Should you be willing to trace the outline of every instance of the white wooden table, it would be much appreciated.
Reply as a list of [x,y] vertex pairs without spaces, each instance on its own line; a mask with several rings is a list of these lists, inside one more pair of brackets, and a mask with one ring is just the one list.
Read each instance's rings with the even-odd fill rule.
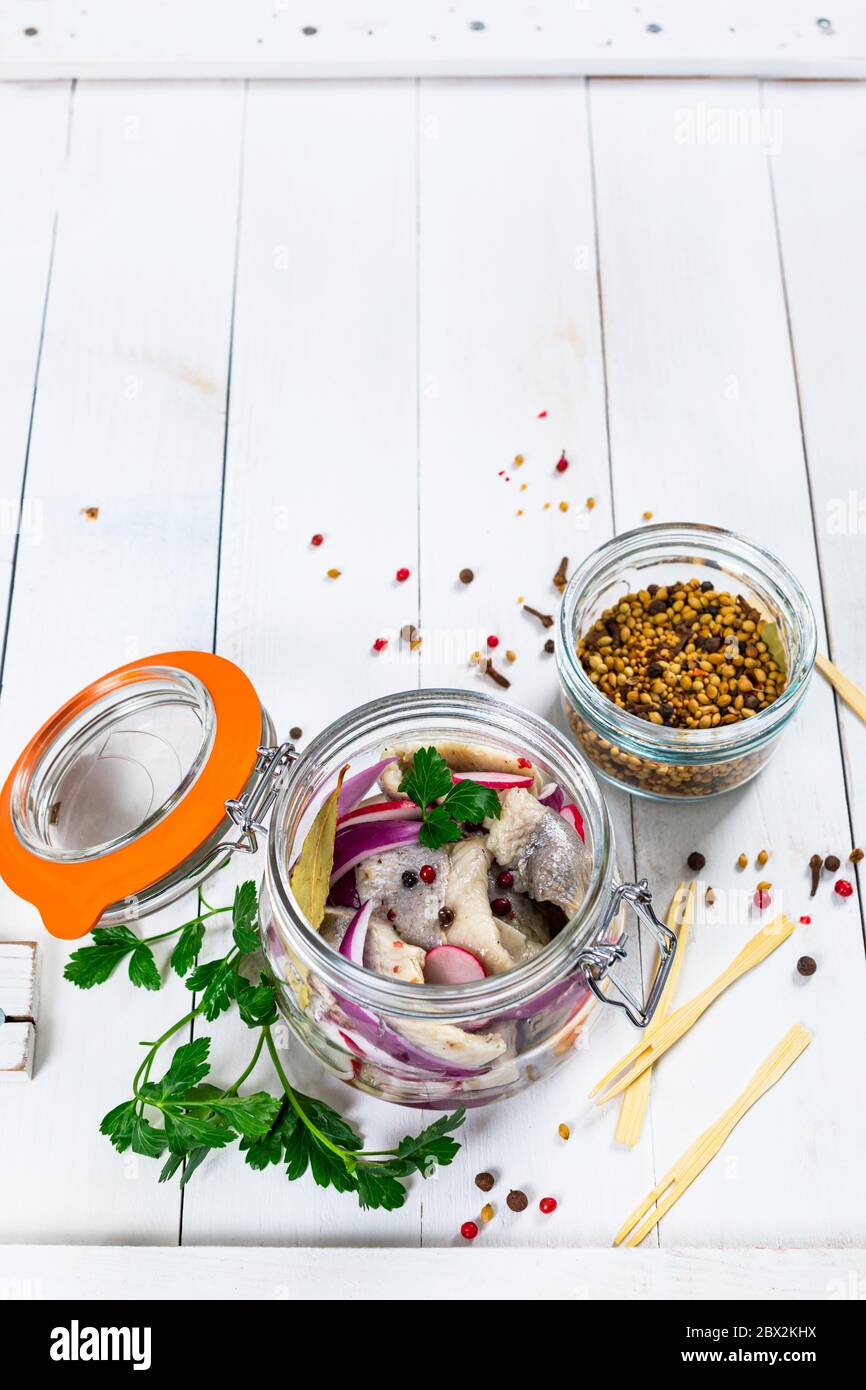
[[[796,568],[816,607],[822,648],[864,684],[866,246],[866,86],[850,84],[563,80],[15,84],[0,88],[0,472],[3,641],[0,758],[4,768],[59,701],[105,669],[156,650],[213,647],[248,671],[282,734],[300,724],[306,739],[350,705],[414,685],[478,686],[466,656],[492,631],[518,653],[508,698],[558,720],[556,673],[517,597],[552,608],[551,577],[563,553],[575,564],[612,533],[655,519],[708,521],[752,534]],[[614,1111],[588,1105],[587,1089],[634,1037],[611,1011],[570,1065],[520,1099],[469,1116],[460,1163],[394,1213],[361,1213],[353,1199],[246,1169],[234,1154],[212,1156],[186,1191],[157,1185],[154,1164],[115,1152],[95,1133],[102,1114],[125,1095],[138,1040],[179,1015],[184,989],[172,980],[159,996],[133,991],[124,977],[84,995],[60,979],[68,947],[45,936],[32,909],[2,890],[0,936],[37,936],[45,959],[35,1080],[0,1095],[0,1284],[9,1294],[199,1289],[278,1298],[338,1265],[349,1281],[419,1279],[418,1260],[441,1288],[476,1279],[478,1246],[493,1290],[535,1277],[566,1296],[764,1292],[830,1297],[866,1293],[863,1066],[866,1037],[862,899],[808,898],[807,859],[866,839],[866,731],[818,678],[771,766],[743,792],[681,810],[611,795],[625,867],[647,877],[664,905],[696,847],[724,907],[699,921],[679,989],[686,999],[725,966],[755,925],[726,919],[725,892],[744,888],[734,860],[767,846],[777,905],[813,923],[712,1009],[654,1076],[650,1120],[635,1152],[613,1146]],[[696,1134],[731,1102],[771,1046],[800,1018],[816,1041],[636,1255],[605,1250],[622,1218]],[[471,1175],[485,1166],[532,1197],[527,1214],[499,1213],[469,1254],[456,1232],[479,1207]],[[414,1120],[326,1081],[297,1056],[296,1079],[340,1104],[382,1147]],[[400,657],[394,635],[408,621],[425,634],[421,653]],[[554,1263],[513,1263],[515,1250],[561,1246]],[[231,1071],[232,1027],[218,1025],[217,1069]],[[384,1267],[344,1252],[357,1246],[390,1248]],[[792,968],[802,951],[818,959],[816,977],[802,982]],[[545,1192],[560,1199],[554,1218],[536,1211]],[[190,914],[187,902],[164,913],[166,927]],[[96,1247],[176,1247],[140,1255]],[[562,477],[552,467],[564,446],[572,466]],[[463,565],[477,573],[468,589],[455,582]],[[314,1246],[317,1255],[255,1249]],[[211,893],[230,891],[235,869]]]

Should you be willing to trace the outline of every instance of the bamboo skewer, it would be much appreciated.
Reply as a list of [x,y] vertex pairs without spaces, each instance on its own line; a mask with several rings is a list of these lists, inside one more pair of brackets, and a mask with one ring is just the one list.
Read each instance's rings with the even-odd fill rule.
[[[701,1016],[706,1009],[738,978],[760,963],[790,936],[795,929],[793,921],[781,914],[755,933],[722,974],[699,994],[671,1014],[649,1038],[645,1037],[603,1076],[590,1093],[590,1097],[598,1096],[597,1104],[603,1104],[630,1086],[647,1068],[652,1066]],[[603,1095],[598,1095],[612,1080],[624,1073]]]
[[[799,1024],[795,1024],[758,1069],[748,1086],[717,1122],[706,1129],[627,1218],[614,1238],[614,1247],[624,1242],[629,1247],[638,1246],[660,1219],[675,1203],[719,1151],[734,1128],[756,1101],[779,1080],[810,1043],[814,1035]],[[655,1202],[655,1211],[647,1214]]]
[[[693,924],[696,888],[694,880],[689,886],[684,909],[683,900],[686,890],[686,882],[681,882],[673,897],[666,921],[667,926],[677,934],[677,947],[672,968],[653,1018],[644,1034],[644,1041],[653,1037],[668,1014],[676,989],[690,930]],[[649,1100],[651,1084],[651,1068],[648,1067],[624,1093],[614,1140],[633,1148],[639,1140]]]
[[855,712],[866,723],[866,693],[839,670],[839,668],[822,653],[818,652],[815,658],[815,664],[821,672],[833,686],[841,697]]

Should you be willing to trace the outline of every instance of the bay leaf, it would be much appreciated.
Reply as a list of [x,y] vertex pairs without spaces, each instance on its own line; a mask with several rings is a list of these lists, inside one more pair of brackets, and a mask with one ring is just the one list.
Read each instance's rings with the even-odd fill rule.
[[760,637],[767,647],[769,656],[777,665],[783,675],[787,675],[787,663],[785,649],[777,623],[773,621],[768,621],[763,624],[760,630]]
[[344,777],[349,768],[347,764],[340,772],[336,786],[321,806],[305,838],[301,852],[290,879],[292,890],[299,906],[314,929],[318,931],[323,919],[334,859],[334,848],[339,796]]

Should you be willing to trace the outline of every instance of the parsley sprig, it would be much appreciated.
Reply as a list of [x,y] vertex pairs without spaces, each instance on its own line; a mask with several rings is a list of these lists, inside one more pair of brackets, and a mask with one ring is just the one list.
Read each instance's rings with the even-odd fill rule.
[[[119,1152],[132,1151],[148,1158],[165,1158],[159,1181],[166,1182],[180,1172],[183,1187],[211,1152],[236,1144],[253,1171],[284,1163],[287,1179],[293,1182],[309,1171],[317,1185],[355,1193],[362,1208],[397,1209],[407,1200],[404,1180],[417,1173],[426,1178],[452,1161],[461,1146],[449,1135],[463,1124],[464,1110],[443,1116],[418,1134],[406,1137],[391,1151],[365,1151],[362,1138],[342,1116],[322,1101],[294,1089],[286,1074],[273,1031],[278,1018],[275,982],[261,969],[255,980],[249,978],[259,944],[255,884],[240,885],[231,908],[210,909],[177,931],[181,933],[219,912],[232,913],[232,945],[224,956],[184,970],[187,988],[198,995],[195,1005],[155,1040],[143,1044],[147,1051],[133,1078],[130,1097],[106,1114],[99,1128]],[[211,1022],[234,1005],[256,1038],[249,1060],[235,1081],[225,1087],[210,1082],[210,1037],[200,1036],[177,1046],[162,1077],[151,1079],[159,1051],[202,1015]],[[81,987],[88,988],[107,979],[123,954],[111,959],[106,949],[114,943],[102,941],[75,952],[65,974]],[[262,1090],[241,1093],[266,1048],[279,1083],[279,1095]],[[129,947],[128,954],[177,933],[165,933]]]
[[488,817],[497,818],[501,817],[501,803],[495,790],[469,780],[454,782],[450,768],[435,748],[431,746],[415,751],[412,765],[401,781],[399,790],[422,809],[422,823],[419,829],[419,842],[429,848],[438,848],[446,843],[461,840],[463,833],[463,822],[478,824]]

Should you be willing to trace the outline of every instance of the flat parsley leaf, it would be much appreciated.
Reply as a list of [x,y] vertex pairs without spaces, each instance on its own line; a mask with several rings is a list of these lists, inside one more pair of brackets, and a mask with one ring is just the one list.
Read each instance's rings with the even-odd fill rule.
[[260,944],[257,926],[257,917],[258,907],[256,887],[254,881],[247,881],[236,888],[232,911],[233,939],[241,954],[248,954],[257,950]]
[[459,1142],[448,1137],[449,1132],[460,1127],[465,1119],[465,1110],[461,1108],[456,1111],[441,1117],[416,1136],[408,1136],[401,1140],[396,1149],[397,1156],[417,1170],[425,1178],[432,1176],[438,1166],[445,1166],[451,1163],[460,1148]]
[[203,943],[205,934],[205,923],[200,919],[196,919],[186,924],[178,940],[170,959],[171,968],[179,975],[184,977],[194,964]]
[[159,990],[162,983],[152,950],[148,945],[142,942],[133,951],[129,964],[129,977],[133,985],[150,990]]
[[244,1023],[252,1029],[273,1024],[277,1021],[277,1010],[274,990],[267,977],[262,973],[259,985],[255,985],[238,975],[235,992],[239,1012]]
[[399,789],[422,809],[422,823],[419,829],[419,843],[428,848],[436,848],[462,838],[462,822],[480,823],[487,817],[500,818],[501,806],[497,792],[470,780],[454,782],[450,768],[434,746],[420,749],[414,754],[412,768],[404,775]]
[[365,1165],[356,1169],[358,1199],[362,1208],[367,1209],[383,1208],[387,1210],[399,1209],[405,1203],[407,1193],[403,1185],[382,1166]]
[[229,1008],[235,996],[238,977],[231,964],[225,956],[196,967],[186,980],[186,987],[192,991],[202,991],[202,1012],[209,1021],[213,1021],[223,1012]]
[[127,927],[122,925],[106,928],[94,928],[91,934],[92,945],[74,950],[64,970],[64,977],[79,988],[88,989],[107,980],[121,961],[141,945],[140,939]]

